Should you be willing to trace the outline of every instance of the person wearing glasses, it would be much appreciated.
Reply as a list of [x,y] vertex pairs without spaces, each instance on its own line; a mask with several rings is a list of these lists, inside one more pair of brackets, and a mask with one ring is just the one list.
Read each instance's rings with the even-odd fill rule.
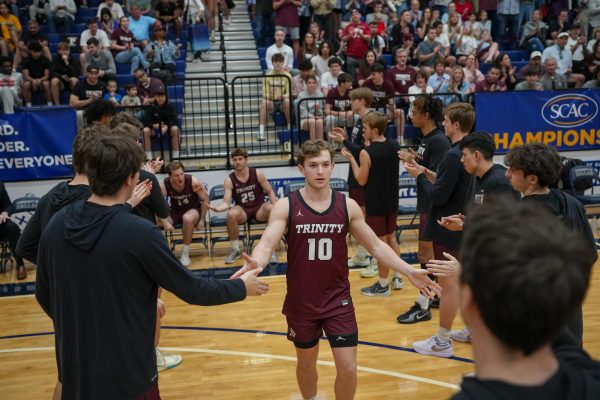
[[585,79],[584,75],[572,73],[572,51],[566,46],[570,35],[566,32],[562,32],[558,34],[555,44],[545,49],[542,54],[542,61],[545,62],[547,58],[552,57],[557,61],[557,73],[566,76],[568,83],[575,84],[575,87],[581,87]]

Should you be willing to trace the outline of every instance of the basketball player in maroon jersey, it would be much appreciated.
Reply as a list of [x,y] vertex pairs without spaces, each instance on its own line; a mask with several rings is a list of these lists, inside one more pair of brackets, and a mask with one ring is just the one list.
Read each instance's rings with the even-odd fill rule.
[[[241,252],[239,244],[239,225],[252,220],[263,222],[268,220],[272,205],[276,203],[277,197],[268,181],[262,172],[252,167],[248,167],[248,153],[245,149],[237,148],[230,153],[234,171],[225,178],[223,202],[217,207],[209,205],[210,209],[216,212],[227,211],[227,229],[231,243],[232,251],[225,260],[225,264],[230,264],[241,258]],[[270,203],[263,201],[266,194],[269,198]],[[232,197],[236,205],[230,204]]]
[[182,224],[183,248],[180,260],[185,267],[190,266],[189,247],[192,241],[194,229],[203,229],[209,202],[208,194],[203,184],[194,177],[184,173],[185,169],[183,164],[178,161],[174,161],[167,165],[166,169],[169,176],[165,178],[161,186],[164,195],[169,196],[171,209],[170,216],[166,219],[162,220],[162,224],[165,231],[170,231],[174,230],[173,224]]
[[358,203],[329,188],[329,182],[333,168],[333,146],[322,139],[306,141],[298,151],[298,169],[305,177],[305,187],[278,201],[272,209],[269,224],[251,257],[244,253],[245,265],[231,277],[236,278],[249,270],[266,266],[271,254],[285,234],[288,245],[287,293],[283,308],[288,324],[288,339],[294,342],[298,360],[296,374],[300,390],[304,399],[314,399],[317,393],[317,375],[316,364],[319,348],[319,340],[324,331],[329,340],[337,370],[335,393],[338,400],[353,399],[357,385],[356,362],[358,331],[348,277],[346,236],[349,232],[375,257],[383,264],[405,275],[417,288],[431,296],[439,290],[439,286],[427,277],[427,271],[414,269],[400,259],[392,249],[379,239],[366,223]]

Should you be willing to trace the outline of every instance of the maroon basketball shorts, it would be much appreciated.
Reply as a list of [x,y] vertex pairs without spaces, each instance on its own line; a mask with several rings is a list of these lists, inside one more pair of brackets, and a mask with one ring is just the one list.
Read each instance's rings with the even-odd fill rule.
[[[259,205],[252,207],[244,207],[240,206],[246,215],[247,219],[247,221],[251,221],[251,220],[256,218],[256,215],[262,204],[259,204]],[[260,221],[263,222],[265,221]]]
[[297,348],[306,349],[311,348],[317,345],[321,336],[325,333],[332,347],[353,347],[358,345],[358,330],[355,313],[352,308],[342,313],[323,319],[309,319],[286,316],[288,327],[288,340],[292,341]]
[[161,398],[159,392],[158,383],[156,383],[145,392],[137,397],[136,396],[136,400],[161,400]]
[[431,241],[431,240],[424,237],[424,232],[429,216],[427,213],[420,213],[419,218],[419,229],[418,240],[423,241]]
[[367,224],[375,233],[379,237],[394,233],[396,229],[397,211],[393,211],[393,212],[387,215],[381,216],[372,216],[367,214],[366,219]]
[[[173,224],[181,224],[182,222],[183,216],[185,213],[194,208],[190,208],[183,211],[171,209],[170,214],[170,218],[173,220]],[[202,214],[201,213],[200,209],[195,209],[198,211],[198,215]]]
[[434,241],[433,244],[434,258],[437,260],[446,260],[446,258],[443,254],[444,252],[449,254],[458,259],[459,257],[459,251],[460,250],[451,248],[439,243]]
[[365,205],[365,198],[364,189],[362,188],[356,188],[350,187],[349,190],[349,197],[357,202],[359,206],[364,207]]

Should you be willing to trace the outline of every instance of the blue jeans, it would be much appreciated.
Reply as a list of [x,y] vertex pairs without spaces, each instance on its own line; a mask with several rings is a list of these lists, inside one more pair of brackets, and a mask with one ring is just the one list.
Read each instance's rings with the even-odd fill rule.
[[544,44],[540,38],[536,37],[534,37],[528,41],[527,46],[528,52],[530,53],[534,51],[538,51],[543,52],[545,48]]
[[273,44],[274,32],[274,14],[268,16],[256,15],[255,20],[255,36],[258,42],[258,47],[267,47]]
[[516,49],[518,43],[517,38],[518,23],[519,15],[517,14],[501,14],[497,13],[498,29],[498,40],[501,44],[502,48],[506,50],[512,50]]
[[518,31],[520,32],[521,27],[527,22],[531,20],[532,18],[533,12],[535,8],[535,4],[533,3],[520,3],[519,7],[520,7],[519,11],[518,24]]
[[125,50],[118,53],[114,58],[116,63],[131,63],[131,69],[130,71],[132,75],[139,67],[141,65],[143,69],[147,70],[149,63],[145,58],[140,49],[136,47],[132,48],[134,49]]
[[50,33],[56,33],[56,25],[64,25],[64,33],[72,33],[72,29],[73,21],[70,16],[59,17],[49,14],[47,18],[48,22],[48,25]]

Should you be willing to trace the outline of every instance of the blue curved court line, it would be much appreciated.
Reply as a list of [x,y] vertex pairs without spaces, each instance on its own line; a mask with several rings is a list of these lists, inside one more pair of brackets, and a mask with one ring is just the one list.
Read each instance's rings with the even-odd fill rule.
[[[237,333],[258,334],[281,336],[287,336],[286,332],[270,331],[246,329],[232,328],[202,327],[172,326],[162,326],[161,329],[177,330],[200,331],[227,332]],[[404,347],[385,344],[375,342],[363,341],[358,340],[359,345],[383,348],[392,350],[416,353],[413,349]],[[9,339],[42,336],[53,335],[55,332],[43,332],[37,333],[4,336],[0,336],[0,340],[5,339]],[[473,363],[473,360],[466,358],[453,356],[447,359],[468,363]],[[327,340],[327,337],[321,337],[320,340]]]

